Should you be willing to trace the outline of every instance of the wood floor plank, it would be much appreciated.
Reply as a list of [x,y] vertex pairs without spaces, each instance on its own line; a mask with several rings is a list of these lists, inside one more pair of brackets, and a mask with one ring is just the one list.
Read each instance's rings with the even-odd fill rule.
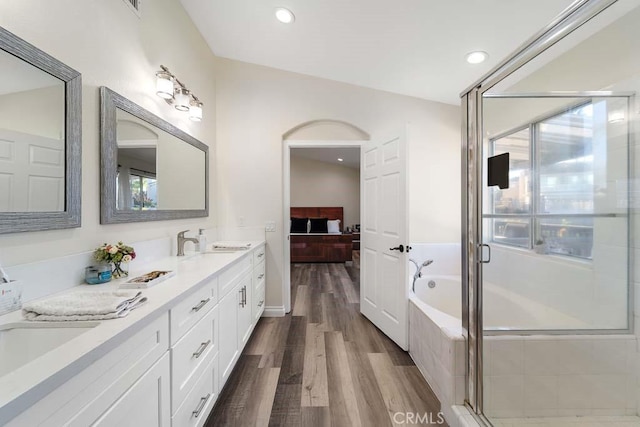
[[345,345],[353,382],[355,395],[363,426],[374,426],[384,427],[391,426],[391,422],[388,416],[383,397],[379,387],[367,353],[361,352],[353,342],[346,342]]
[[295,316],[304,316],[308,314],[310,301],[309,286],[298,286],[298,289],[295,300],[292,315]]
[[[395,366],[395,370],[405,402],[409,402],[408,410],[422,415],[424,420],[424,414],[427,414],[429,420],[437,420],[441,408],[440,403],[435,395],[428,385],[425,388],[425,382],[419,370],[416,366]],[[447,425],[445,423],[440,425]]]
[[298,427],[302,426],[301,421],[301,408],[300,404],[301,398],[301,384],[288,384],[278,383],[270,416],[269,426],[278,427]]
[[324,334],[323,330],[316,324],[309,323],[307,327],[302,385],[301,406],[329,406],[328,389],[326,352]]
[[352,378],[350,366],[343,338],[342,333],[338,332],[327,332],[325,335],[325,341],[327,357],[328,388],[329,394],[331,420],[334,426],[358,426],[362,425],[361,419]]
[[412,411],[409,402],[404,400],[402,391],[395,376],[394,366],[386,353],[370,353],[368,356],[370,360],[378,386],[381,391],[387,412],[389,418],[394,426],[398,426],[403,425],[394,421],[394,417],[395,413]]
[[257,367],[261,368],[282,367],[282,363],[286,349],[286,344],[291,324],[292,316],[285,316],[287,317],[277,319],[274,323],[273,329],[264,348],[259,366]]
[[252,392],[253,381],[257,372],[260,356],[242,355],[238,361],[236,367],[227,381],[214,407],[208,421],[215,420],[214,425],[237,425],[240,421],[244,413],[247,402]]
[[326,426],[345,427],[355,425],[381,427],[393,426],[392,411],[408,412],[420,414],[431,413],[435,420],[441,405],[409,356],[360,313],[359,302],[360,253],[354,250],[352,267],[341,264],[295,264],[291,266],[293,312],[282,318],[265,318],[260,320],[205,425],[209,427],[228,426]]
[[247,420],[251,420],[251,425],[260,426],[268,426],[278,383],[279,374],[280,368],[269,368],[265,369],[258,369],[251,388],[255,391],[251,394],[246,403],[243,415],[243,419]]
[[300,426],[309,427],[321,427],[342,426],[340,425],[332,424],[331,416],[330,411],[328,407],[302,407],[301,410],[301,422]]

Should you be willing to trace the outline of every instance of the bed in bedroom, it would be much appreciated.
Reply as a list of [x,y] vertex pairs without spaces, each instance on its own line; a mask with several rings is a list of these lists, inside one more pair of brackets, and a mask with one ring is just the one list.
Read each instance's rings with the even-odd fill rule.
[[290,207],[291,226],[290,241],[292,263],[341,263],[352,261],[352,254],[353,246],[351,234],[343,234],[344,226],[343,207]]

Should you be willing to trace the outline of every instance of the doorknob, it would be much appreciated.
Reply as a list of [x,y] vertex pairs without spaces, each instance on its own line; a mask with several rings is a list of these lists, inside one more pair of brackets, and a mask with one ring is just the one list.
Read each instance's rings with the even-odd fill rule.
[[402,253],[403,253],[405,248],[404,249],[404,245],[400,244],[400,245],[394,248],[390,248],[391,251],[396,250]]

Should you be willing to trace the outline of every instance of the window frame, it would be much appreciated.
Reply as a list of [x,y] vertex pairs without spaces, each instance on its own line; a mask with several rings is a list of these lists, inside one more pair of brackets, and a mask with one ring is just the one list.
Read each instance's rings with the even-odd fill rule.
[[[594,98],[589,98],[553,111],[552,113],[539,116],[525,124],[500,133],[488,139],[488,148],[489,156],[495,155],[496,142],[529,128],[529,154],[531,189],[531,197],[529,213],[495,214],[495,201],[492,193],[490,199],[490,214],[482,214],[483,219],[515,219],[529,222],[529,229],[528,246],[524,246],[495,240],[495,226],[493,220],[491,230],[491,242],[511,248],[530,251],[534,250],[536,241],[542,237],[540,221],[545,218],[596,218],[606,216],[616,216],[616,214],[599,214],[595,213],[581,214],[577,213],[573,214],[563,213],[555,214],[538,212],[540,192],[540,160],[539,151],[540,125],[544,122],[572,111],[594,103]],[[573,254],[565,254],[549,252],[548,255],[560,256],[585,261],[591,261],[593,257],[593,252],[590,257]]]

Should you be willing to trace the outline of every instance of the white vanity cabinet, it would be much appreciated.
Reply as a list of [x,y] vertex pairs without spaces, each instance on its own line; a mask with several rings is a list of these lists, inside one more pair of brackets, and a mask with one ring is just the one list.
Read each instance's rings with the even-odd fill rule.
[[[131,323],[115,335],[110,350],[86,363],[85,367],[57,388],[26,408],[6,425],[12,427],[35,426],[127,426],[198,427],[204,425],[264,309],[265,270],[264,266],[265,248],[262,244],[225,263],[219,257],[212,267],[207,254],[193,262],[197,274],[176,275],[175,290],[182,289],[175,297],[169,288],[151,288],[144,292],[149,298],[148,304],[160,304],[157,309]],[[124,318],[108,325],[115,325],[128,321]],[[179,280],[198,280],[191,283]]]
[[263,314],[265,307],[266,272],[265,267],[265,246],[263,245],[254,251],[254,263],[252,281],[252,312],[253,322],[256,323]]
[[[86,368],[8,423],[11,427],[38,426],[72,426],[105,425],[131,426],[150,425],[167,426],[170,422],[170,379],[168,350],[169,338],[169,313],[164,314]],[[144,408],[156,411],[146,415],[157,420],[159,424],[140,423],[140,418],[127,418],[136,402]],[[106,423],[106,420],[119,420],[117,424]]]
[[211,279],[182,301],[170,309],[171,329],[171,397],[172,427],[201,426],[218,397],[218,358],[220,345],[219,330],[218,277]]

